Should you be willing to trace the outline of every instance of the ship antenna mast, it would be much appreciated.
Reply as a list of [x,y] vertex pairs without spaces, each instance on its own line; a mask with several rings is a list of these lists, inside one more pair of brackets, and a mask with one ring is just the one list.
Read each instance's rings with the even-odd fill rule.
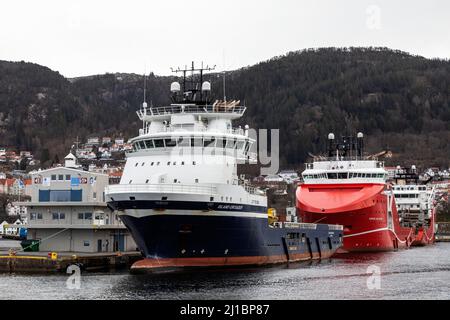
[[223,70],[224,68],[223,73],[223,89],[224,101],[226,104],[226,76],[225,59],[225,48],[223,51]]
[[[146,94],[146,72],[145,70],[144,77],[144,81],[143,96],[142,111],[145,116],[147,112]],[[142,119],[143,125],[142,123],[143,127],[142,128],[145,133],[145,126],[146,122],[145,122],[144,118]]]

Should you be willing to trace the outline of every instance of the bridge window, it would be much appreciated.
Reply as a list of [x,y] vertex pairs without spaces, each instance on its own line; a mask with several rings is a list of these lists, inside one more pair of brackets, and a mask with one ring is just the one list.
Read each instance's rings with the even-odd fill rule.
[[216,139],[216,147],[219,148],[224,148],[226,143],[226,140],[223,138],[220,138]]
[[189,147],[190,145],[190,138],[188,137],[181,137],[178,141],[178,146],[181,147]]
[[337,179],[337,173],[328,173],[328,179]]
[[347,179],[348,177],[348,173],[338,173],[338,178],[341,179]]
[[231,139],[227,139],[226,142],[226,148],[233,149],[234,149],[236,141],[237,140]]
[[194,147],[199,147],[203,146],[203,142],[202,138],[191,138],[191,146]]
[[155,148],[163,148],[164,146],[164,140],[162,139],[156,139],[152,142],[154,142]]
[[176,140],[169,139],[165,139],[165,146],[168,147],[175,147],[177,144]]
[[237,141],[236,145],[236,149],[241,150],[242,150],[242,149],[244,146],[245,142],[243,141]]
[[203,142],[203,146],[206,147],[214,147],[215,145],[215,138],[213,137],[209,138],[205,138]]
[[139,145],[140,149],[145,149],[145,145],[144,141],[139,141]]
[[145,140],[145,146],[148,148],[154,148],[153,141],[154,140]]

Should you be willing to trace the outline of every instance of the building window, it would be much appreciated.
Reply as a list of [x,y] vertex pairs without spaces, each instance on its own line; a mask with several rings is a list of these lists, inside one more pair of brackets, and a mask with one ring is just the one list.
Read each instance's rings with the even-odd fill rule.
[[198,183],[199,181],[199,179],[197,177],[195,180],[195,183]]
[[78,213],[78,218],[79,220],[83,220],[84,218],[84,214],[82,213]]
[[148,178],[146,181],[146,185],[149,181],[149,180]]
[[85,219],[88,220],[92,220],[92,213],[85,213],[84,216]]
[[93,199],[96,200],[97,198],[97,193],[95,192],[93,192]]
[[169,166],[170,165],[170,161],[166,163],[168,164],[167,165]]
[[84,240],[83,244],[85,247],[90,246],[90,242],[88,240]]
[[138,163],[135,163],[135,167],[139,166],[138,165]]
[[42,213],[38,213],[37,215],[37,219],[39,220],[43,220],[41,219],[43,218]]
[[56,179],[56,175],[51,175],[51,180],[55,181]]
[[151,166],[155,165],[154,164],[154,162],[151,162]]
[[66,181],[70,181],[71,179],[71,175],[70,174],[66,174],[65,179]]
[[36,213],[30,213],[30,220],[36,220]]
[[196,165],[196,161],[193,161],[192,164],[195,165]]
[[52,219],[55,220],[65,220],[65,213],[52,213]]
[[144,166],[145,164],[145,162],[142,162],[141,166]]
[[65,175],[62,174],[58,175],[58,179],[59,181],[63,181],[64,180],[64,176]]
[[185,164],[183,160],[181,163],[181,165],[184,165]]
[[132,180],[130,180],[129,183],[130,185],[132,182]]

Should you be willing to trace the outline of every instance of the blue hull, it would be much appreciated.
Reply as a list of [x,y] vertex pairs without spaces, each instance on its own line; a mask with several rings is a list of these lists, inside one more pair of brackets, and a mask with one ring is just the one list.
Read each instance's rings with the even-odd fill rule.
[[129,215],[122,215],[121,219],[131,232],[135,241],[146,259],[135,264],[134,269],[145,269],[179,267],[247,265],[257,265],[308,260],[312,259],[329,258],[342,244],[342,230],[330,230],[328,225],[317,224],[315,228],[275,228],[269,227],[267,219],[250,217],[217,216],[187,215],[159,214],[137,218]]

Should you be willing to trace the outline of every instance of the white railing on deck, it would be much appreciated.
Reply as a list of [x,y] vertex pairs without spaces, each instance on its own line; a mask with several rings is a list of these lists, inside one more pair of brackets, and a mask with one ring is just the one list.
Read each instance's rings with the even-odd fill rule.
[[199,194],[217,194],[217,187],[213,186],[197,185],[169,184],[132,184],[128,185],[122,184],[114,185],[107,186],[105,190],[106,194],[123,193],[176,193]]
[[182,113],[233,113],[242,115],[245,111],[247,107],[241,106],[228,107],[224,107],[209,105],[202,106],[194,105],[171,105],[173,106],[153,107],[148,107],[139,111],[140,115],[154,116],[163,115]]

